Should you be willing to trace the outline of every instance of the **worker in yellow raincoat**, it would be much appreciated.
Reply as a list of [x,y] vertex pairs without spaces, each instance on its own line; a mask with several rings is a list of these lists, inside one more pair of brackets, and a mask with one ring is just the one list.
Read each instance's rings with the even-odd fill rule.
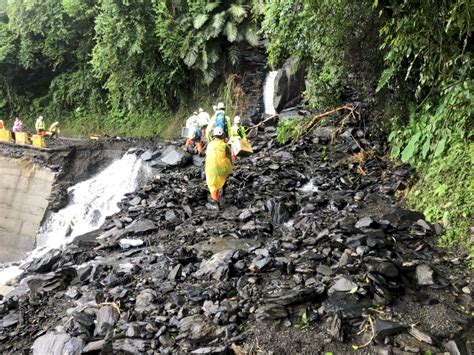
[[224,130],[220,127],[215,127],[213,130],[213,140],[208,144],[206,152],[205,169],[207,185],[210,191],[212,200],[218,202],[222,194],[222,190],[228,177],[232,171],[233,165],[232,167],[230,146],[224,141]]

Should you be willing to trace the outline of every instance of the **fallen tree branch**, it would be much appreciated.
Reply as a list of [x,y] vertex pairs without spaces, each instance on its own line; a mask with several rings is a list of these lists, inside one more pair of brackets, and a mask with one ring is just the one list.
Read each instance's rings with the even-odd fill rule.
[[269,117],[255,125],[247,128],[246,131],[247,133],[254,129],[258,128],[258,127],[272,119],[273,119],[279,115],[276,114]]

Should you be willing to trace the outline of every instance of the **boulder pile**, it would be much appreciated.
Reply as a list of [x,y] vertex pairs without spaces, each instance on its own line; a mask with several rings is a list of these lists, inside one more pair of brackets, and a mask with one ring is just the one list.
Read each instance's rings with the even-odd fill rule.
[[163,353],[254,353],[258,351],[282,353],[364,350],[390,352],[436,352],[467,353],[466,340],[472,338],[471,295],[473,282],[462,259],[448,254],[436,246],[436,235],[442,232],[440,226],[428,223],[422,213],[405,209],[399,197],[411,184],[411,170],[405,166],[394,166],[385,158],[383,141],[363,130],[359,121],[339,123],[340,117],[333,117],[334,127],[317,128],[295,143],[281,147],[275,142],[275,127],[265,127],[252,139],[255,155],[237,161],[219,210],[210,204],[200,159],[191,159],[174,147],[144,155],[156,170],[155,177],[122,200],[120,212],[108,218],[101,229],[79,237],[63,250],[53,250],[29,265],[20,282],[0,303],[0,352],[14,353],[32,350],[34,354]]

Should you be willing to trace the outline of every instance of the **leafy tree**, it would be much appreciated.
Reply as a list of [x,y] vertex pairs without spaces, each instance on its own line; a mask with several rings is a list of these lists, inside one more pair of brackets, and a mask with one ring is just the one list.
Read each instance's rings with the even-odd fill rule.
[[182,69],[178,66],[171,67],[164,61],[160,52],[160,47],[154,34],[154,19],[151,0],[142,1],[136,0],[125,1],[119,0],[99,0],[100,7],[99,13],[95,20],[96,44],[92,52],[92,62],[96,76],[106,82],[104,86],[108,91],[111,104],[114,109],[135,111],[142,107],[150,107],[164,103],[169,104],[173,103],[173,96],[169,94],[177,91],[184,86],[184,75],[179,75]]
[[326,105],[331,105],[340,100],[341,94],[345,83],[343,78],[347,76],[351,54],[349,50],[354,42],[360,37],[366,35],[365,28],[371,25],[374,17],[370,1],[330,0],[266,0],[265,17],[262,26],[262,30],[270,39],[268,50],[269,62],[272,67],[278,66],[282,61],[290,56],[296,57],[307,70],[308,87],[306,95],[313,106]]
[[413,102],[407,119],[395,120],[393,130],[390,136],[393,146],[392,155],[417,167],[422,177],[409,196],[410,203],[417,208],[423,208],[428,219],[433,220],[441,220],[452,227],[444,237],[448,243],[470,245],[472,254],[474,249],[471,233],[474,207],[474,154],[473,131],[474,103],[472,21],[474,10],[474,2],[470,0],[447,1],[424,0],[416,2],[399,2],[393,1],[373,2],[388,19],[380,32],[386,52],[385,59],[387,67],[379,80],[378,91],[398,74],[415,83]]
[[[239,60],[239,47],[245,43],[255,47],[258,41],[257,30],[258,23],[252,16],[252,9],[253,1],[247,0],[206,2],[199,0],[194,0],[185,2],[157,2],[156,9],[157,13],[156,32],[161,43],[161,47],[169,60],[176,62],[181,59],[187,67],[199,72],[205,83],[209,84],[220,75],[226,72],[226,68],[238,65]],[[178,43],[178,51],[175,50]]]

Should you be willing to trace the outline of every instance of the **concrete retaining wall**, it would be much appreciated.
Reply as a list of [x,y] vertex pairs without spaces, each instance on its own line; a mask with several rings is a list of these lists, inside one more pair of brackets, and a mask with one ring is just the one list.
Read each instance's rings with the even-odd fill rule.
[[56,174],[49,169],[25,159],[19,159],[7,158],[0,156],[0,262],[16,261],[22,259],[27,251],[31,251],[34,246],[36,232],[41,223],[49,203],[49,199]]

